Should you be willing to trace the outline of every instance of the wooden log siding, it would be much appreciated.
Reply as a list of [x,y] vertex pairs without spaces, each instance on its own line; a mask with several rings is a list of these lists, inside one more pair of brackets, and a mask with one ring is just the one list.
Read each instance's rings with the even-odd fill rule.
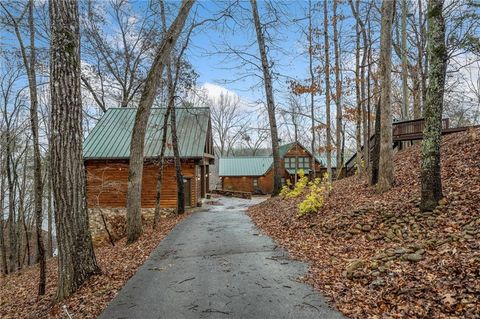
[[237,191],[244,192],[255,193],[255,190],[253,186],[253,179],[257,177],[258,183],[257,191],[259,189],[263,193],[268,194],[273,191],[273,170],[269,170],[269,172],[264,176],[252,177],[254,176],[235,176],[229,177],[227,176],[222,178],[222,189],[229,191]]
[[249,192],[253,192],[253,177],[251,176],[235,176],[229,177],[227,176],[222,178],[222,186],[223,190],[234,191]]
[[[126,199],[128,176],[128,162],[124,161],[87,160],[85,164],[87,175],[87,195],[89,207],[102,207],[117,208],[126,206]],[[142,185],[142,199],[141,204],[142,208],[155,208],[155,201],[156,179],[158,171],[158,166],[152,163],[145,163]],[[172,162],[164,166],[164,178],[161,193],[161,207],[175,207],[177,194],[175,178],[175,169]],[[192,161],[182,162],[182,172],[185,178],[191,178],[191,207],[195,207],[199,198],[199,176],[196,171],[196,164]]]

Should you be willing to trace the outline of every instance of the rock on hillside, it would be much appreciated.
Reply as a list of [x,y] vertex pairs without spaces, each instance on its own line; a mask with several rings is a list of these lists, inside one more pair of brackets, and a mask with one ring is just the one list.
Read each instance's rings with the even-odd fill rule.
[[274,198],[251,208],[248,212],[257,225],[284,246],[296,257],[311,262],[309,274],[304,279],[331,298],[332,304],[351,318],[480,318],[480,212],[480,129],[473,129],[465,132],[444,136],[442,143],[442,171],[444,198],[433,212],[421,213],[418,208],[420,197],[420,145],[418,144],[397,153],[394,158],[395,172],[395,187],[384,194],[378,194],[362,180],[354,176],[334,182],[333,190],[322,209],[316,214],[297,218],[297,206],[301,198],[288,199]]

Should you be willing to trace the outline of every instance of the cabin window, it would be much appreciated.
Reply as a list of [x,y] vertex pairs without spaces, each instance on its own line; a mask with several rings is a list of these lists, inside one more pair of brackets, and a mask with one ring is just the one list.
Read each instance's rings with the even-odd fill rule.
[[258,187],[258,178],[254,177],[256,178],[253,178],[253,187],[256,188]]
[[[298,157],[298,166],[297,164],[298,169],[309,169],[310,167],[310,158],[308,157]],[[294,157],[286,157],[285,160],[285,168],[288,169],[294,169],[296,168],[295,161],[296,158]]]
[[299,168],[308,169],[310,166],[310,158],[308,157],[299,157],[298,160],[299,161],[298,166]]
[[281,180],[281,184],[284,185],[285,185],[285,177],[282,177]]

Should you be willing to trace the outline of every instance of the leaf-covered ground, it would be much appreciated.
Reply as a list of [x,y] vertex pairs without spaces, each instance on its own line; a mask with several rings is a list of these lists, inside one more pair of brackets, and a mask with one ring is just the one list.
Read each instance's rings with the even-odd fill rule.
[[318,214],[297,218],[297,205],[301,199],[288,199],[274,198],[250,208],[249,213],[256,224],[283,246],[289,250],[294,257],[311,262],[310,272],[303,279],[329,297],[333,305],[350,318],[480,318],[480,130],[476,129],[443,137],[442,148],[442,174],[445,199],[435,211],[428,213],[419,213],[420,187],[419,173],[420,165],[420,145],[415,145],[395,154],[395,187],[388,192],[378,195],[374,189],[355,176],[334,182],[333,191]]
[[176,224],[185,218],[189,214],[184,214],[180,216],[161,219],[160,228],[153,232],[150,226],[144,228],[144,233],[136,243],[127,246],[125,238],[115,243],[115,247],[105,245],[95,249],[96,257],[103,274],[91,277],[82,287],[67,300],[59,304],[52,304],[56,289],[57,277],[57,258],[50,259],[47,264],[47,291],[45,296],[38,298],[37,293],[38,267],[34,266],[0,279],[0,318],[4,319],[11,318],[36,318],[67,318],[62,306],[65,305],[70,315],[74,318],[96,318],[128,280],[145,261],[151,252]]

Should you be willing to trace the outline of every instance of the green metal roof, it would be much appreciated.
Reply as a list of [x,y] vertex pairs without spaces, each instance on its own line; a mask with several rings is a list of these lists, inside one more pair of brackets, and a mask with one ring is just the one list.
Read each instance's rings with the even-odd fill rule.
[[[327,160],[326,153],[321,153],[323,154],[316,154],[315,157],[321,164],[322,166],[326,167],[327,165]],[[336,154],[337,153],[333,152],[331,154],[331,162],[332,168],[336,168],[337,166],[336,158]]]
[[279,154],[280,158],[283,158],[286,154],[291,148],[294,144],[295,146],[295,142],[293,142],[279,146]]
[[239,157],[219,158],[219,176],[260,176],[265,175],[272,166],[273,162],[273,158],[268,156],[269,157],[252,156],[254,157]]
[[[109,108],[84,141],[84,147],[83,151],[84,159],[125,159],[129,158],[130,152],[130,143],[134,121],[137,109],[135,108]],[[203,157],[205,148],[210,119],[210,112],[208,108],[195,108],[176,108],[177,132],[180,156],[184,158],[199,157]],[[165,108],[152,108],[148,123],[145,139],[145,149],[144,153],[146,158],[156,157],[160,154]],[[169,128],[167,135],[167,145],[165,157],[173,157],[173,151],[171,145],[171,132]]]

